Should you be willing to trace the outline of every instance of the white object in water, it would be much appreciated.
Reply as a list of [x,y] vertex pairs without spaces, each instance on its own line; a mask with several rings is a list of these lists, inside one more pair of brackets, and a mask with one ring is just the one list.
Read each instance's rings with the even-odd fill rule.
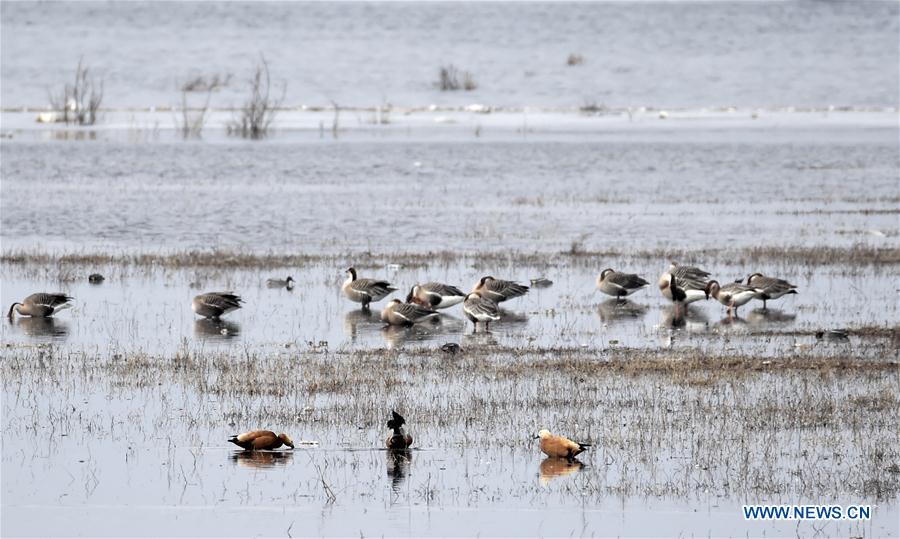
[[447,124],[455,123],[457,122],[453,119],[447,116],[439,116],[434,118],[434,123]]
[[471,104],[465,107],[465,111],[469,112],[486,114],[491,112],[491,107],[481,104]]
[[659,113],[659,118],[662,119],[667,119],[669,115],[667,111],[661,110]]
[[39,113],[36,121],[39,123],[53,123],[57,121],[57,113],[50,111],[52,112],[45,112]]

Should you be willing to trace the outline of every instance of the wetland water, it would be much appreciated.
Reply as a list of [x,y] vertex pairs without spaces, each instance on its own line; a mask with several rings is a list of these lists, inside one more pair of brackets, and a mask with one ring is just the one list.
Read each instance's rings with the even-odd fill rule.
[[[76,304],[52,319],[0,323],[2,430],[0,533],[4,536],[448,536],[898,536],[900,473],[898,342],[898,255],[897,4],[888,2],[592,3],[180,4],[2,2],[0,217],[0,308],[37,291],[66,291]],[[469,289],[482,274],[521,281],[545,276],[555,283],[511,302],[490,334],[474,334],[457,306],[436,324],[390,331],[340,295],[341,271],[350,266],[403,288],[430,279]],[[703,267],[724,283],[758,270],[791,280],[801,293],[771,303],[768,314],[749,304],[731,321],[713,300],[692,306],[686,325],[672,328],[671,310],[653,286],[671,258]],[[262,52],[289,89],[270,138],[249,143],[222,134],[247,90],[242,77]],[[34,124],[36,113],[82,55],[106,84],[101,123],[90,129]],[[216,95],[203,140],[182,141],[173,129],[179,84],[191,76],[233,75]],[[865,522],[746,522],[740,510],[744,503],[872,505],[873,519]],[[653,284],[622,306],[595,291],[594,278],[605,266],[641,274]],[[225,441],[231,434],[257,428],[288,432],[298,444],[294,451],[244,454]],[[195,319],[189,301],[200,292],[231,289],[247,301],[218,324]],[[545,459],[531,436],[543,427],[593,445],[575,464]],[[415,447],[404,455],[382,451],[391,408],[405,415]],[[432,83],[446,62],[473,72],[479,88],[471,92],[439,92]],[[302,108],[333,101],[347,107],[335,138],[323,132],[333,111]],[[290,275],[298,282],[291,292],[265,287],[265,279]],[[816,331],[847,327],[849,339],[816,339]],[[474,102],[496,107],[489,115],[460,110]],[[386,122],[369,117],[375,104],[391,110]],[[461,344],[455,357],[438,351],[445,341]],[[570,52],[584,55],[582,66],[564,65]],[[107,276],[100,286],[86,282],[93,271]]]
[[[897,535],[898,452],[896,145],[888,130],[804,132],[787,148],[756,131],[734,133],[736,146],[711,142],[712,132],[679,131],[677,143],[659,142],[660,131],[642,131],[631,145],[573,142],[565,135],[524,142],[511,133],[499,140],[373,141],[366,133],[331,142],[122,143],[115,140],[3,143],[3,306],[35,290],[63,290],[76,297],[75,307],[46,322],[25,319],[3,324],[3,535],[448,535],[657,535],[814,534],[811,523],[743,521],[742,503],[869,503],[873,521],[824,523],[828,535],[891,536]],[[474,335],[457,307],[437,324],[389,331],[340,295],[341,270],[354,263],[364,276],[387,278],[401,288],[430,278],[469,287],[484,273],[525,282],[541,275],[555,282],[503,305],[509,310],[491,333]],[[685,327],[672,328],[671,309],[652,286],[617,307],[593,288],[597,271],[609,266],[642,274],[654,284],[670,256],[703,266],[723,283],[759,270],[792,279],[801,293],[772,303],[767,314],[748,304],[732,322],[714,301],[694,305]],[[234,432],[263,427],[287,432],[299,443],[295,451],[244,455],[224,442]],[[543,458],[530,436],[543,426],[595,444],[574,466]],[[214,288],[236,290],[247,304],[217,324],[197,320],[188,309],[191,296]],[[391,408],[403,411],[416,442],[409,455],[391,456],[381,449]],[[27,222],[24,204],[41,191],[58,222]],[[817,340],[817,329],[849,327],[849,341]],[[265,279],[291,275],[298,281],[293,291],[266,288]],[[436,351],[443,342],[458,342],[464,351],[453,358]],[[86,282],[95,270],[108,277],[99,287]]]

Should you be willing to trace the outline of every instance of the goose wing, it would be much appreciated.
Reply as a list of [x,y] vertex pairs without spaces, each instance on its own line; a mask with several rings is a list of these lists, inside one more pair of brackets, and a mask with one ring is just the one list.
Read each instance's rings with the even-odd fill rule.
[[25,298],[24,303],[27,304],[52,308],[55,308],[65,304],[74,299],[62,293],[34,293]]
[[621,288],[625,290],[630,290],[643,287],[649,284],[646,280],[635,274],[629,274],[617,272],[613,272],[607,276],[606,281],[613,285]]
[[202,304],[212,308],[225,310],[228,309],[236,309],[240,308],[243,301],[240,297],[230,292],[212,292],[197,296],[196,300]]
[[414,303],[400,303],[393,306],[394,313],[402,317],[411,322],[415,322],[423,319],[429,316],[436,314],[436,312],[430,309]]
[[420,289],[430,296],[446,297],[451,296],[465,296],[465,293],[455,286],[434,282],[428,282],[420,285]]
[[354,280],[350,284],[350,289],[373,296],[385,296],[396,290],[388,281],[362,278]]
[[493,279],[495,280],[488,280],[485,284],[485,289],[490,293],[505,299],[509,299],[521,296],[527,293],[530,287],[510,281]]
[[468,298],[464,303],[464,309],[474,316],[484,316],[496,320],[500,318],[499,313],[499,308],[496,302],[488,298],[475,296],[473,295]]
[[766,294],[781,293],[787,292],[797,287],[785,280],[771,277],[757,276],[752,281],[750,286]]
[[670,274],[677,278],[680,287],[687,290],[701,290],[705,289],[710,274],[707,272],[698,268],[689,266],[677,266],[670,271]]

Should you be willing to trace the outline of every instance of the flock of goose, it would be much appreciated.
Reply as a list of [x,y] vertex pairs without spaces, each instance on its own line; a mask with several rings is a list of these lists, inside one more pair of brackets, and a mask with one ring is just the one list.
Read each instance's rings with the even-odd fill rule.
[[[390,325],[409,326],[438,317],[438,311],[462,304],[463,313],[472,322],[476,333],[480,322],[488,331],[490,323],[501,318],[500,303],[528,294],[529,286],[485,275],[476,283],[471,292],[465,293],[455,286],[436,282],[417,283],[409,290],[405,301],[396,298],[390,301],[381,312],[381,320]],[[675,320],[683,319],[686,307],[691,303],[712,298],[726,306],[729,317],[736,316],[738,308],[753,300],[761,300],[765,310],[768,302],[797,292],[796,286],[783,279],[753,273],[747,279],[723,284],[710,278],[710,273],[699,268],[672,263],[659,279],[658,287],[664,297],[675,304]],[[380,301],[399,289],[386,280],[359,277],[356,270],[352,267],[346,270],[348,275],[341,288],[344,295],[350,300],[361,304],[364,311],[369,311],[371,303]],[[71,305],[72,297],[62,293],[42,293],[33,294],[11,305],[7,316],[13,319],[14,313],[34,317],[50,317]],[[603,270],[596,279],[596,286],[601,292],[621,300],[648,286],[650,282],[635,274],[620,272],[609,268]],[[193,297],[192,311],[203,318],[215,319],[240,308],[243,302],[241,297],[231,292],[209,292]],[[271,279],[266,282],[269,287],[291,288],[295,285],[292,276],[284,280]],[[545,284],[549,281],[539,279],[531,283],[535,285]]]

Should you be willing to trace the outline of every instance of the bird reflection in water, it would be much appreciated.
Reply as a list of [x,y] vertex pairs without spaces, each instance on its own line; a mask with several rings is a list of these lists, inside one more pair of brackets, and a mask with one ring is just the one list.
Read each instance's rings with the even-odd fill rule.
[[9,323],[26,335],[30,337],[34,337],[39,339],[53,341],[62,341],[66,339],[69,332],[68,325],[64,322],[51,317],[19,317],[13,320],[10,318]]
[[597,314],[602,322],[608,324],[623,321],[630,321],[638,319],[644,316],[648,309],[646,306],[638,304],[626,299],[621,301],[617,299],[610,299],[602,302],[598,305]]
[[675,316],[675,306],[669,306],[663,309],[663,316],[661,326],[671,328],[682,328],[688,331],[703,332],[707,331],[709,324],[709,320],[705,313],[700,309],[696,307],[685,306],[684,311],[684,316],[678,317]]
[[552,480],[556,478],[569,475],[580,471],[584,466],[578,459],[569,460],[564,458],[548,457],[541,462],[539,472],[541,486],[548,486]]
[[243,467],[258,468],[271,468],[285,465],[291,462],[294,454],[290,451],[238,451],[230,454],[230,458],[235,465]]
[[756,326],[781,326],[788,325],[794,322],[797,314],[791,314],[775,309],[764,309],[758,308],[750,311],[746,316],[746,320],[749,325]]
[[196,320],[194,324],[194,333],[196,337],[214,340],[230,340],[240,335],[240,326],[235,322],[218,319],[212,319],[202,318]]
[[388,450],[386,455],[387,475],[391,480],[391,488],[394,493],[399,493],[401,487],[409,472],[409,469],[412,458],[412,452],[407,448],[402,450]]
[[358,309],[349,311],[345,314],[343,327],[345,335],[355,342],[361,332],[373,333],[381,328],[383,325],[380,320],[380,314],[365,310]]
[[399,348],[409,342],[418,342],[432,340],[441,335],[445,335],[445,332],[439,326],[435,326],[427,322],[406,327],[402,326],[390,325],[382,328],[381,332],[388,348],[392,349]]

